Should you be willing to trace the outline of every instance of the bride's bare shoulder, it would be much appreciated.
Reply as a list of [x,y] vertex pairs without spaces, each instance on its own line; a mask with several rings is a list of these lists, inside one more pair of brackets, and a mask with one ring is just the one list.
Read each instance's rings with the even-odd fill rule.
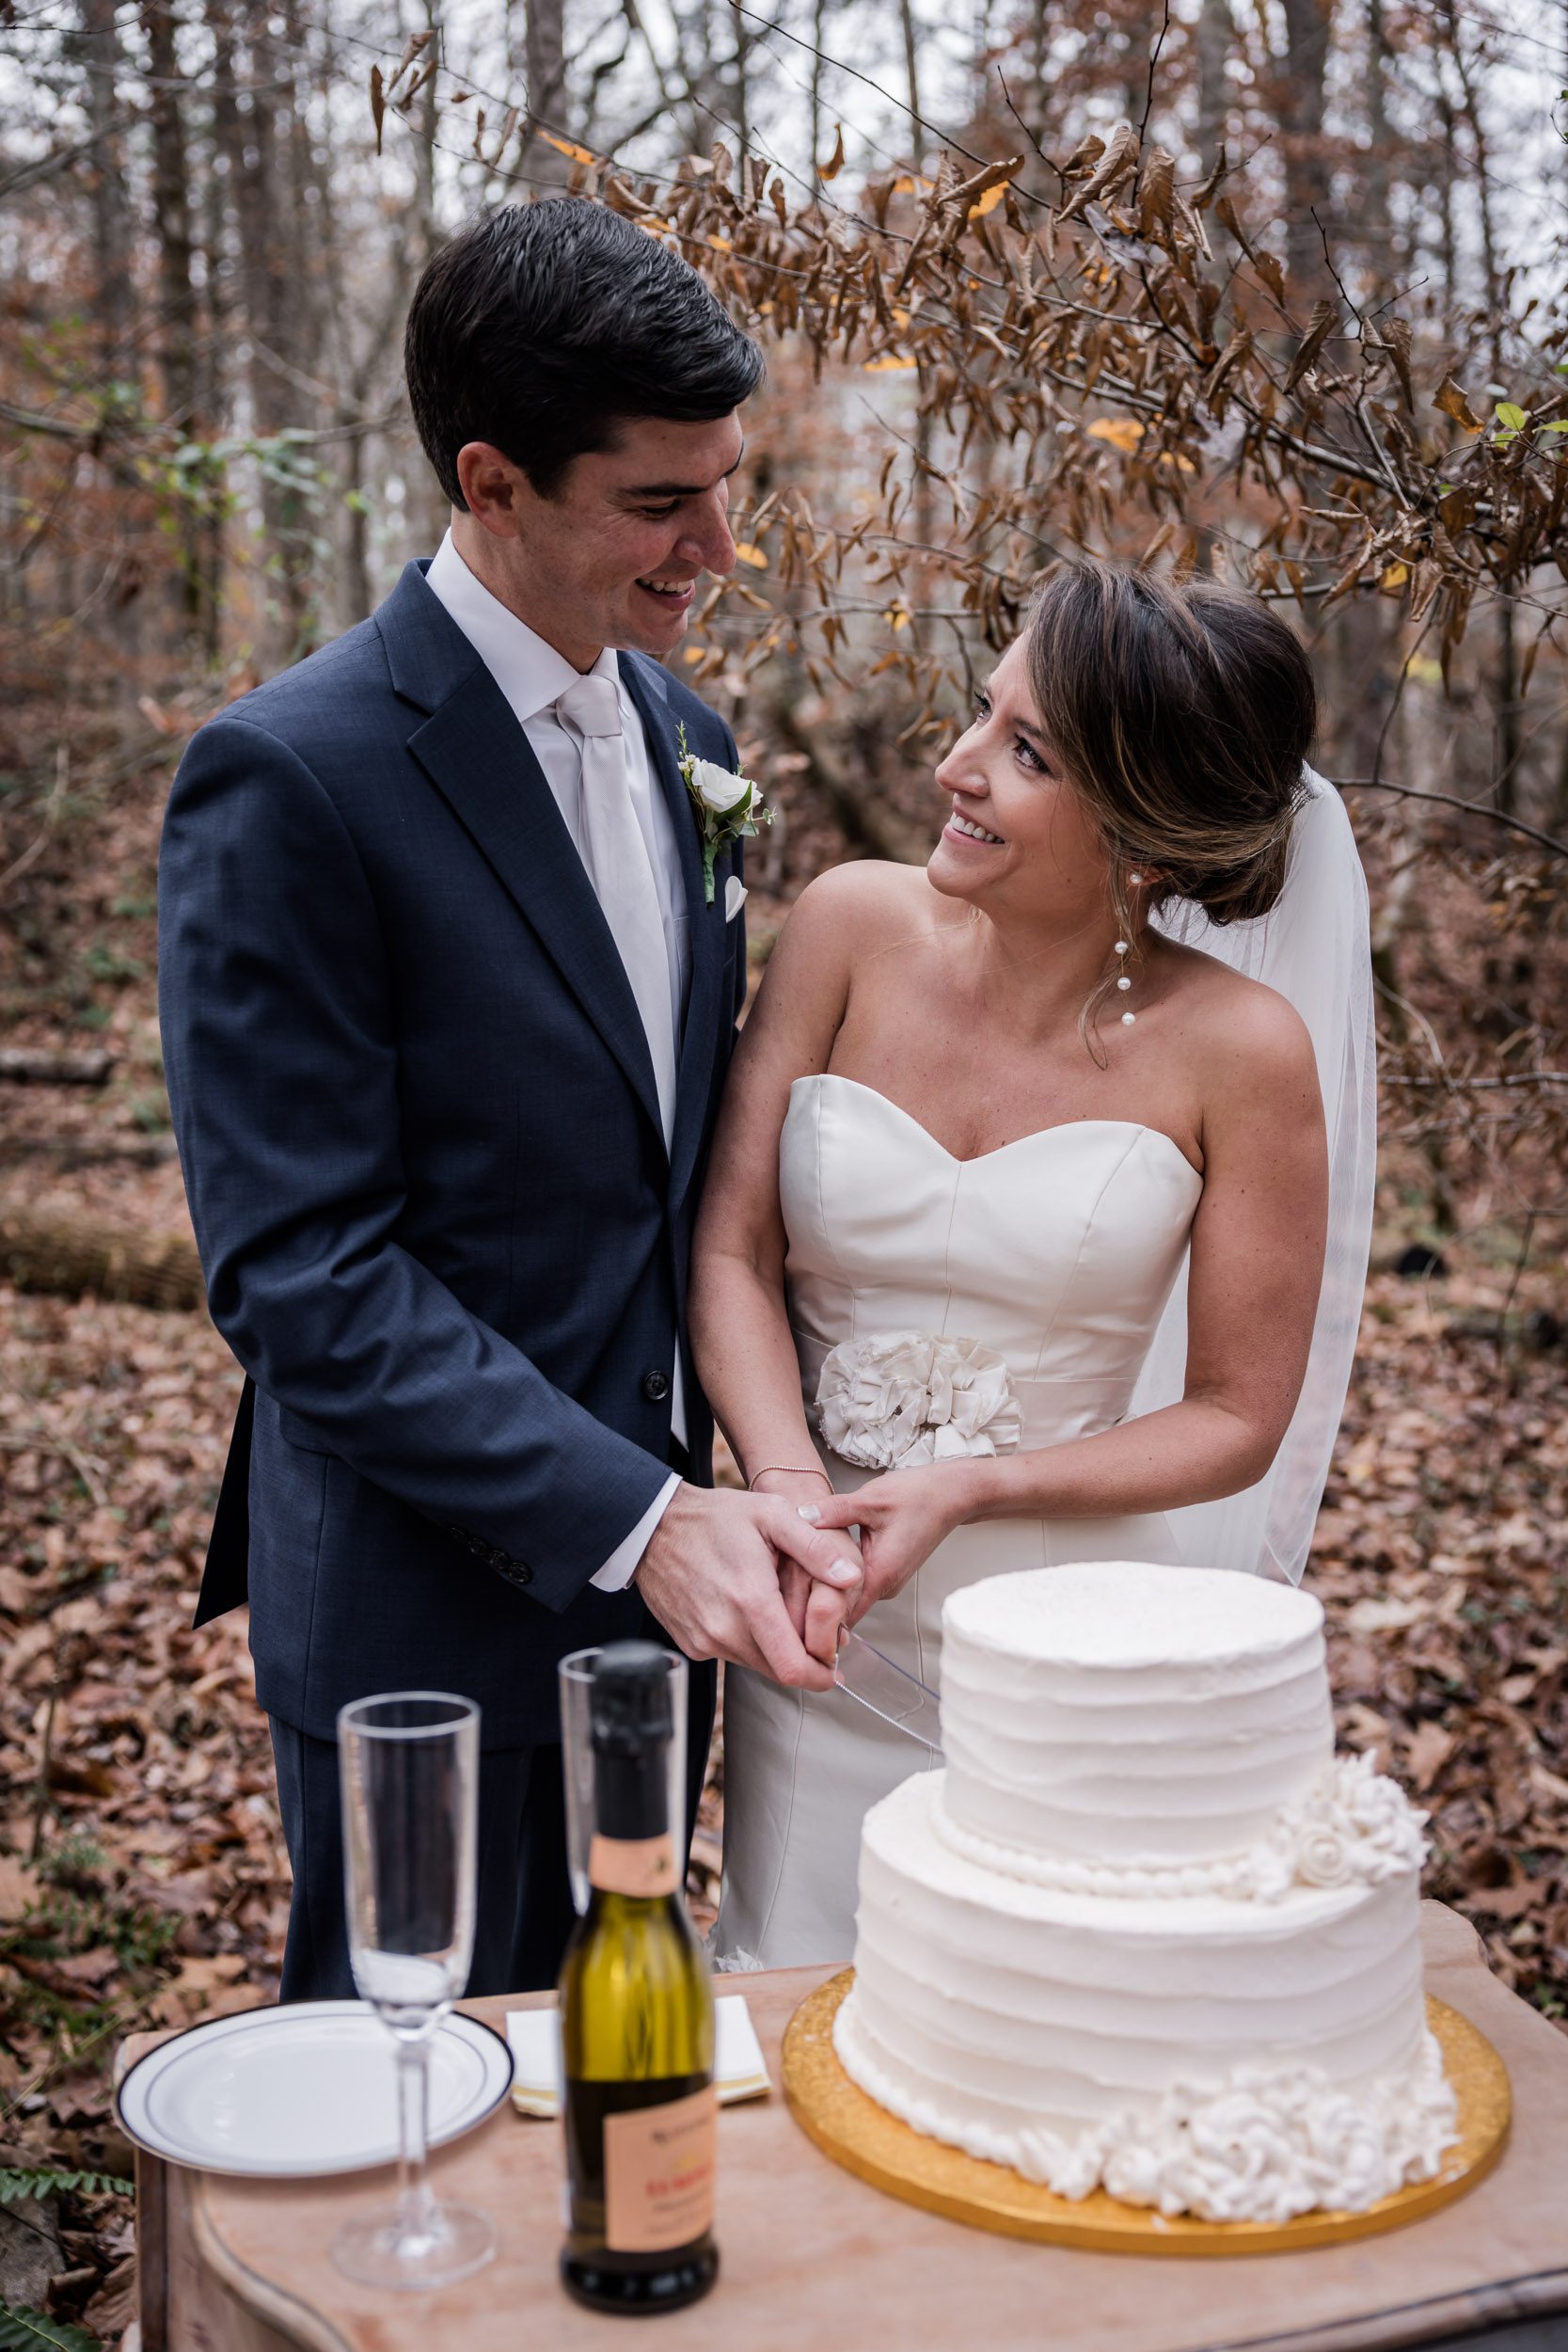
[[1315,1070],[1311,1039],[1300,1013],[1276,989],[1244,975],[1201,950],[1166,940],[1160,948],[1173,1002],[1181,1015],[1181,1026],[1212,1070],[1224,1069],[1247,1085],[1289,1086]]
[[788,918],[788,929],[797,944],[831,945],[856,961],[908,939],[926,939],[961,916],[964,911],[931,889],[924,868],[887,861],[851,860],[826,870],[802,891]]

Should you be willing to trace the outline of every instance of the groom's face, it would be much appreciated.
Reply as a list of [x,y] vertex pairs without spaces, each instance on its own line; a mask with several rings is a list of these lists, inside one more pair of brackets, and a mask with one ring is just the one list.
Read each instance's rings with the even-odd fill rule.
[[732,478],[740,463],[744,441],[736,414],[695,424],[648,417],[622,420],[613,448],[578,455],[550,496],[543,496],[497,452],[471,444],[459,460],[471,510],[486,528],[489,554],[505,579],[506,601],[578,668],[587,669],[606,645],[666,657],[683,637],[702,573],[728,574],[736,561],[726,516]]

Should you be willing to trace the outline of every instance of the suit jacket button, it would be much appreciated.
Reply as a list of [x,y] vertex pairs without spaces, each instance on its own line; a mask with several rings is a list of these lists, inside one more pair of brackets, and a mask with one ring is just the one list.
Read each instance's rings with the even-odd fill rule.
[[661,1371],[653,1368],[643,1375],[641,1385],[643,1397],[650,1403],[657,1404],[663,1402],[670,1394],[670,1382],[668,1376]]
[[510,1572],[512,1581],[520,1587],[525,1587],[531,1582],[532,1575],[531,1569],[526,1564],[513,1563]]

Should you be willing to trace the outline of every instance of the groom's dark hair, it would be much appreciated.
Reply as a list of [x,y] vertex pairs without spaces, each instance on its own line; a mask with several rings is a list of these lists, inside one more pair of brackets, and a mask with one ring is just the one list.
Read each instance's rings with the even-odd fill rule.
[[707,422],[726,416],[755,389],[765,368],[759,346],[732,321],[691,266],[645,230],[594,201],[560,197],[496,210],[476,218],[438,251],[423,271],[409,310],[404,343],[405,373],[414,418],[424,450],[451,503],[466,511],[456,469],[457,453],[468,442],[489,442],[521,469],[539,494],[550,497],[578,455],[614,447],[620,421],[641,416]]

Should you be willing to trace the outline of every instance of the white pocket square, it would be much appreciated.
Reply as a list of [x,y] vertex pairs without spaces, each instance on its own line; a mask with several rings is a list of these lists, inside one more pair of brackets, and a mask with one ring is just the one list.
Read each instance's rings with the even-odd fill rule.
[[727,923],[734,920],[738,914],[748,895],[747,888],[736,876],[732,875],[727,879],[725,903],[725,919]]

